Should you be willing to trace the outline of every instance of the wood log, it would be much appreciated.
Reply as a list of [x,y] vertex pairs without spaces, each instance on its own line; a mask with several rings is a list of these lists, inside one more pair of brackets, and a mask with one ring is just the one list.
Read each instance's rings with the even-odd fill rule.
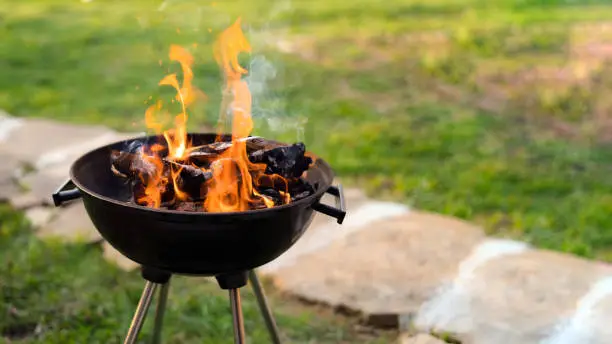
[[163,161],[171,167],[178,175],[176,182],[179,190],[187,194],[191,200],[199,200],[205,198],[206,192],[206,182],[214,177],[212,171],[206,171],[194,166],[179,163],[173,161],[165,160]]
[[268,149],[264,149],[253,152],[249,154],[249,160],[254,163],[261,163],[266,164],[267,167],[265,173],[268,174],[276,174],[288,179],[299,178],[309,167],[312,162],[310,157],[305,156],[305,145],[302,143],[296,143],[296,144]]

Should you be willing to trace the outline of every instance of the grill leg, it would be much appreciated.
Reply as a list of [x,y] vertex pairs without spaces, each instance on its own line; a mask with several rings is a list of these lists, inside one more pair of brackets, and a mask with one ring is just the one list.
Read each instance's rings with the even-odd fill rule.
[[244,325],[240,295],[240,292],[238,288],[233,289],[229,289],[229,294],[233,320],[234,338],[234,344],[245,344],[245,336]]
[[248,277],[257,300],[257,302],[263,317],[272,342],[274,344],[279,344],[281,343],[279,334],[277,326],[273,315],[271,310],[268,305],[266,297],[262,286],[255,271],[250,269]]
[[165,311],[170,285],[170,280],[162,285],[159,294],[159,298],[157,304],[155,318],[153,336],[152,340],[152,344],[157,344],[161,343],[161,336]]
[[153,295],[156,289],[157,285],[153,282],[147,281],[135,313],[129,328],[127,335],[125,339],[124,344],[134,344],[136,341],[143,324],[148,309],[151,303]]

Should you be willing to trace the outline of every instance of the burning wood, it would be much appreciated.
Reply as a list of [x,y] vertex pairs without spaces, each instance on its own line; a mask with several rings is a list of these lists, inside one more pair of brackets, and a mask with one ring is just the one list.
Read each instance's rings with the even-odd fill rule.
[[263,149],[249,154],[249,160],[254,163],[266,163],[266,174],[277,174],[285,178],[299,178],[312,162],[311,158],[305,156],[305,147],[303,143],[298,143],[290,146],[278,147],[267,150]]
[[[132,183],[133,202],[146,206],[146,185],[155,175],[161,175],[165,182],[163,189],[160,193],[160,208],[184,211],[203,211],[203,201],[206,196],[209,182],[214,176],[214,169],[223,167],[218,163],[222,153],[232,146],[232,142],[217,142],[212,144],[191,148],[185,159],[174,159],[167,156],[158,157],[162,164],[151,163],[147,158],[151,156],[146,146],[138,145],[134,148],[123,151],[112,151],[111,156],[111,169],[116,176]],[[314,192],[312,187],[300,178],[312,162],[311,158],[305,156],[305,147],[303,142],[287,146],[279,146],[261,138],[253,138],[245,141],[252,151],[249,155],[249,160],[255,168],[248,171],[253,182],[254,195],[251,195],[250,209],[264,209],[269,204],[277,206],[293,202],[306,197]],[[203,154],[210,154],[206,160],[202,158]]]
[[[163,112],[162,117],[166,117],[168,111],[159,100],[145,111],[145,121],[149,129],[153,129],[165,139],[165,144],[144,145],[136,142],[124,150],[111,152],[111,171],[118,177],[131,182],[134,202],[143,206],[184,211],[230,212],[274,207],[296,201],[312,194],[315,189],[300,178],[313,162],[311,158],[306,156],[304,143],[284,145],[257,137],[249,137],[254,125],[251,115],[252,100],[248,84],[242,77],[248,72],[239,63],[239,54],[251,52],[250,45],[243,33],[238,20],[221,33],[214,44],[214,56],[222,72],[224,84],[219,123],[218,133],[228,132],[224,125],[231,122],[231,141],[221,140],[222,135],[218,136],[218,142],[193,147],[187,136],[188,109],[196,100],[206,98],[204,94],[193,85],[193,56],[183,47],[176,45],[170,46],[169,59],[180,64],[183,79],[180,83],[177,74],[169,74],[162,78],[158,85],[176,89],[176,97],[170,102],[180,104],[181,110],[174,118],[174,127],[166,130],[157,114]],[[231,114],[231,121],[225,119]]]

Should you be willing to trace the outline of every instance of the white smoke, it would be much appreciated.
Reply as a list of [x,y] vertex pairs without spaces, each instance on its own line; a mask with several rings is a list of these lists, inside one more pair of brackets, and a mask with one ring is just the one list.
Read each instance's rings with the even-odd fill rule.
[[[303,141],[305,128],[308,121],[302,114],[297,113],[288,104],[283,95],[275,92],[274,90],[280,90],[287,85],[284,79],[284,67],[281,60],[272,61],[261,53],[254,53],[248,68],[249,74],[246,80],[252,95],[252,113],[254,118],[261,119],[266,122],[270,130],[281,133],[294,133],[297,141]],[[282,22],[282,15],[291,11],[292,5],[290,0],[277,1],[265,17],[264,24],[257,28],[250,27],[248,31],[249,39],[254,50],[264,50],[272,48],[276,50],[280,42],[288,41],[288,24]]]

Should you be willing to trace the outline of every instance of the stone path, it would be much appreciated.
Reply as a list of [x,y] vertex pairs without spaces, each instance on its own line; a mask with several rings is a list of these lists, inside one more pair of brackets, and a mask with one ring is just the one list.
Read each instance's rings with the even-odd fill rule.
[[[91,223],[81,202],[74,202],[60,208],[53,208],[51,194],[67,180],[70,167],[73,161],[81,155],[102,145],[140,135],[136,133],[129,134],[116,132],[104,127],[73,125],[42,119],[25,119],[12,117],[0,111],[0,158],[2,162],[0,166],[0,202],[7,202],[17,209],[24,210],[27,217],[36,228],[40,237],[60,237],[68,241],[101,242],[102,239]],[[138,266],[121,255],[108,245],[104,245],[104,255],[110,260],[127,269],[132,269]]]
[[[308,231],[290,250],[276,260],[259,269],[260,273],[269,277],[280,290],[300,298],[361,315],[365,321],[374,326],[398,328],[403,332],[397,343],[421,344],[451,342],[482,344],[554,344],[609,343],[612,339],[612,269],[610,265],[537,249],[520,242],[486,237],[481,229],[467,222],[410,209],[404,205],[371,200],[358,190],[345,190],[349,212],[342,226],[323,215],[317,215]],[[58,236],[70,241],[82,240],[103,245],[104,257],[128,271],[138,266],[123,257],[102,240],[90,222],[80,201],[59,209],[51,207],[50,194],[67,178],[70,165],[75,158],[93,148],[138,134],[121,134],[102,127],[86,127],[33,119],[19,119],[0,114],[0,199],[24,211],[41,237]]]

